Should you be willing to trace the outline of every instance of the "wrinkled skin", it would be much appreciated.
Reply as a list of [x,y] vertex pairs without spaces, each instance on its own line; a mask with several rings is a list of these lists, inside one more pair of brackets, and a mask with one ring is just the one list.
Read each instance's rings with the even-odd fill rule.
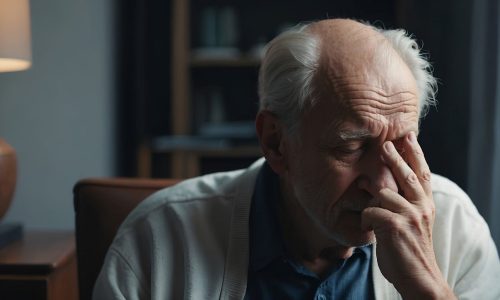
[[262,110],[257,117],[257,129],[263,151],[271,167],[280,176],[283,198],[280,204],[279,215],[287,245],[293,255],[307,267],[320,275],[327,270],[334,259],[350,257],[355,247],[376,242],[378,263],[383,274],[405,298],[454,298],[436,263],[432,240],[432,229],[434,218],[434,207],[430,182],[430,171],[416,138],[419,114],[416,82],[409,69],[383,36],[364,25],[353,21],[339,19],[316,22],[309,30],[321,39],[320,71],[315,78],[321,85],[320,97],[302,116],[297,136],[289,136],[279,120],[271,113]]

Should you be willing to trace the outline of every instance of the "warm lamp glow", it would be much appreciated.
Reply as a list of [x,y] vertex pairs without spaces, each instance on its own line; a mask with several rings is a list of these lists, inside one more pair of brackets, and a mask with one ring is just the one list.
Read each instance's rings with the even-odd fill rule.
[[[31,54],[29,8],[29,0],[0,0],[0,72],[19,71],[29,68],[31,64]],[[8,210],[13,199],[17,177],[17,162],[15,150],[2,139],[0,139],[0,221]],[[0,222],[0,247],[7,245],[13,241],[21,239],[23,235],[23,228],[22,224]]]
[[0,0],[0,72],[17,71],[23,70],[29,68],[31,64],[30,26],[29,9],[29,0]]
[[31,66],[31,62],[26,60],[0,58],[0,72],[17,71],[19,71],[27,69]]

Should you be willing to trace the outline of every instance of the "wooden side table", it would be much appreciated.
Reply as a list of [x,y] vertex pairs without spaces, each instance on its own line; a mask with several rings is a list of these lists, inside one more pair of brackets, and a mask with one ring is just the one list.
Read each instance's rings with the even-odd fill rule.
[[78,299],[78,292],[76,262],[76,253],[74,233],[65,231],[27,231],[22,239],[0,249],[0,299],[7,300],[20,300],[25,299],[36,300],[40,299],[57,300],[69,300]]

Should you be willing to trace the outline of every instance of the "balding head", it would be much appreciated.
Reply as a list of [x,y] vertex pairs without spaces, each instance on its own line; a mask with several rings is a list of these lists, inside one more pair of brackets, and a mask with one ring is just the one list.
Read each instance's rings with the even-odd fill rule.
[[[270,44],[261,66],[259,78],[259,91],[261,110],[268,110],[280,117],[291,131],[297,126],[300,115],[326,92],[336,92],[338,87],[346,84],[345,78],[370,78],[377,81],[375,85],[389,92],[391,83],[413,77],[416,81],[420,112],[425,111],[428,105],[433,103],[436,83],[429,70],[431,65],[421,57],[415,41],[408,37],[403,30],[381,30],[362,23],[347,19],[333,19],[315,22],[301,27],[293,28],[274,39]],[[402,72],[410,76],[401,76]]]
[[379,48],[384,44],[387,46],[388,42],[380,32],[374,30],[373,27],[348,19],[331,19],[316,22],[307,27],[308,32],[319,38],[321,44],[320,49],[322,55],[327,54],[332,61],[337,65],[348,63],[355,63],[360,59],[365,60],[365,57],[369,55],[375,50]]
[[415,91],[414,97],[418,97],[415,78],[406,64],[386,37],[372,27],[349,19],[331,19],[317,22],[308,27],[307,31],[318,38],[320,53],[318,70],[316,74],[318,97],[331,97],[332,93],[339,100],[341,105],[352,105],[345,102],[352,97],[352,91],[358,91],[367,90],[385,97],[389,100],[398,100],[390,97],[404,91]]
[[381,67],[389,61],[393,59],[400,61],[399,57],[385,37],[379,32],[374,30],[373,27],[348,19],[333,19],[316,22],[310,25],[306,30],[318,38],[320,45],[320,54],[319,67],[326,70],[332,76],[336,78],[353,76],[359,73],[366,68],[366,64],[377,64]]

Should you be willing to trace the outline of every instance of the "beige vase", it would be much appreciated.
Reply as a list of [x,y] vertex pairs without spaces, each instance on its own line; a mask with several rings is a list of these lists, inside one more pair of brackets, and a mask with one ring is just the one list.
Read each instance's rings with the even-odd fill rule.
[[12,201],[15,189],[16,184],[17,172],[17,164],[15,150],[8,144],[2,139],[0,139],[0,220],[2,219],[9,208]]

